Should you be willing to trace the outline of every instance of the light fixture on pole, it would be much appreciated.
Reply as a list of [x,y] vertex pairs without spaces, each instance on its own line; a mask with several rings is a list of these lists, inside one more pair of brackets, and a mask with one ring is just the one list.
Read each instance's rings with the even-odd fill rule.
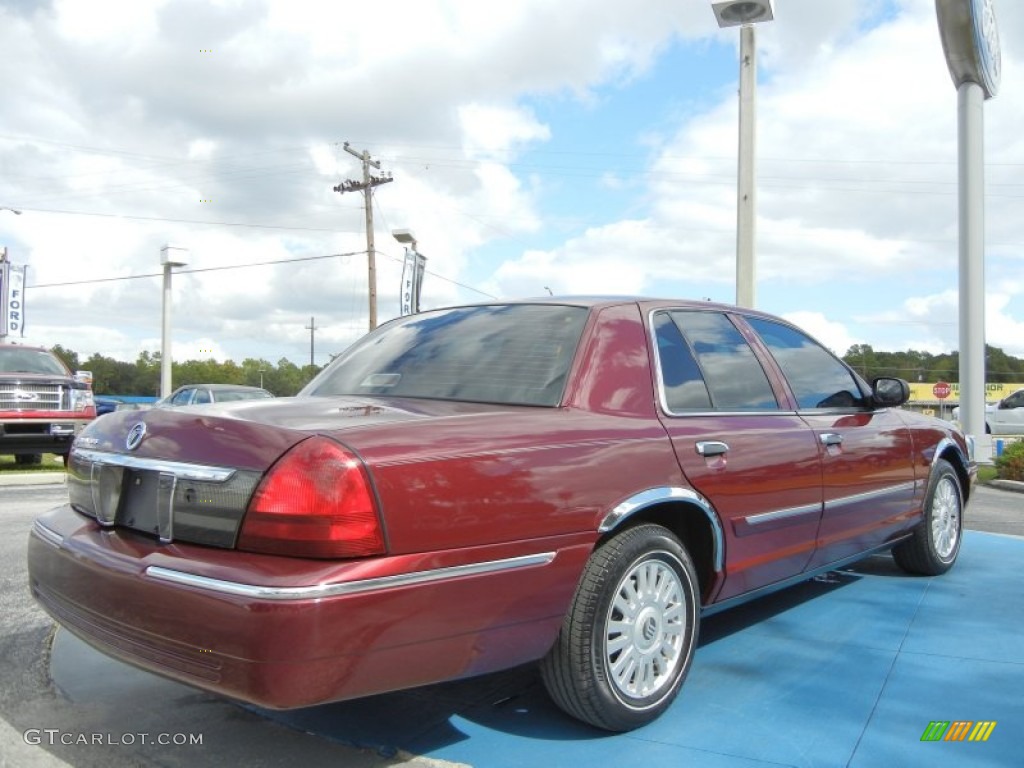
[[740,26],[739,123],[737,206],[736,305],[743,307],[754,307],[756,293],[756,270],[754,253],[756,208],[755,171],[756,77],[756,39],[753,24],[774,20],[771,0],[728,0],[711,4],[717,21],[721,28]]
[[187,265],[189,251],[185,248],[169,244],[162,247],[160,260],[163,270],[162,334],[161,357],[161,377],[160,398],[167,397],[171,392],[171,386],[172,382],[171,369],[172,360],[170,335],[171,319],[171,272],[173,267],[181,267]]
[[396,240],[406,246],[403,267],[400,301],[401,302],[400,315],[404,316],[419,313],[419,304],[426,258],[417,251],[417,241],[411,231],[407,229],[394,229],[391,233]]

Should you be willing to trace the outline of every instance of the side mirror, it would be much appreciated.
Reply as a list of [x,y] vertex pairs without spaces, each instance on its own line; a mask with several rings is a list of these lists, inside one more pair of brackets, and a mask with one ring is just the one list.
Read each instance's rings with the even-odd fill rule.
[[894,407],[902,405],[910,399],[910,390],[909,385],[906,381],[896,378],[882,377],[874,380],[872,384],[873,393],[872,398],[875,405],[881,407]]

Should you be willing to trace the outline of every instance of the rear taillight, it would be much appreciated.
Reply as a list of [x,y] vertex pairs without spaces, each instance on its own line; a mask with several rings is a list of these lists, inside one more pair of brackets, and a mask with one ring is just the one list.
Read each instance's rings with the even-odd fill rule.
[[304,440],[288,452],[272,467],[255,492],[245,515],[237,546],[242,550],[299,557],[332,558],[360,557],[384,553],[383,534],[365,468],[360,460],[333,441],[321,436]]

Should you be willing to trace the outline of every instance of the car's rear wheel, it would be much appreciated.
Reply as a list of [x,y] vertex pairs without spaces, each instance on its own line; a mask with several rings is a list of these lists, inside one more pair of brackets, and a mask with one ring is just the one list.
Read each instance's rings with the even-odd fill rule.
[[556,643],[542,662],[541,672],[546,687],[555,702],[569,714],[604,730],[629,731],[655,719],[673,702],[691,664],[699,629],[699,592],[695,569],[688,553],[673,534],[661,526],[645,524],[627,530],[604,543],[591,555]]
[[939,575],[949,570],[957,558],[962,540],[963,496],[959,477],[951,465],[944,460],[938,459],[929,482],[924,504],[924,518],[914,531],[912,537],[894,547],[892,553],[897,564],[903,569],[911,573],[926,575]]

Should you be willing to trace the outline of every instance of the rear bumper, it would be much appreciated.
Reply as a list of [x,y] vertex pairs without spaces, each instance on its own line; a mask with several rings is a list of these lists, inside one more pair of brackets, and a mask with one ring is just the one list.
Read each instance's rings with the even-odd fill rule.
[[541,657],[553,643],[592,543],[579,536],[417,556],[384,558],[343,564],[256,555],[181,544],[161,545],[135,533],[105,529],[65,506],[37,519],[29,540],[29,582],[35,598],[58,622],[101,651],[145,669],[217,693],[271,708],[292,708],[369,695],[498,670]]

